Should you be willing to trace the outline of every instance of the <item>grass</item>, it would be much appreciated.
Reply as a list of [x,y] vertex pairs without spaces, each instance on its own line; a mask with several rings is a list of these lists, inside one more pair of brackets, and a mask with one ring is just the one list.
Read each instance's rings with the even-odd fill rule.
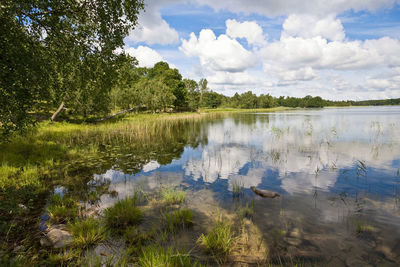
[[151,246],[143,247],[137,261],[138,266],[147,267],[162,267],[166,266],[171,267],[182,267],[201,266],[197,261],[192,261],[190,255],[186,253],[182,253],[178,251],[175,251],[171,248],[166,249],[161,247]]
[[201,112],[207,113],[232,112],[275,112],[277,111],[290,110],[295,108],[285,107],[274,107],[272,108],[263,108],[251,109],[231,108],[217,108],[211,109],[205,108],[198,110]]
[[154,240],[155,235],[154,231],[147,232],[143,232],[139,230],[136,226],[131,226],[124,231],[123,236],[123,237],[129,244],[134,245],[138,247],[142,246],[146,243]]
[[186,201],[187,195],[182,189],[175,189],[171,187],[166,187],[161,190],[161,197],[163,201],[164,201],[166,205],[180,204]]
[[235,243],[236,239],[235,234],[232,228],[232,224],[223,222],[222,221],[218,221],[216,226],[206,235],[202,234],[197,241],[208,253],[215,255],[229,255],[234,248]]
[[56,194],[58,195],[53,195],[50,200],[50,204],[47,208],[48,214],[49,212],[50,219],[52,223],[64,223],[73,221],[77,216],[78,214],[78,206],[76,201],[69,197],[63,196]]
[[106,238],[106,233],[105,229],[98,220],[90,217],[83,220],[78,220],[74,222],[69,225],[69,229],[72,233],[74,240],[74,246],[78,248],[86,249],[95,245],[105,240]]
[[129,227],[140,223],[142,219],[142,211],[136,206],[137,202],[137,197],[125,198],[127,199],[119,200],[114,206],[107,208],[104,212],[104,217],[107,228],[114,232],[118,232]]
[[253,218],[254,214],[254,207],[255,203],[253,199],[250,205],[248,204],[250,203],[246,203],[246,206],[242,209],[241,210],[241,214],[240,214],[243,218],[247,218],[249,219]]
[[192,210],[188,209],[178,209],[180,210],[173,211],[165,214],[164,217],[164,221],[165,227],[169,232],[174,233],[175,233],[177,229],[181,229],[187,227],[189,227],[193,225],[193,214]]
[[[78,199],[96,203],[99,197],[105,191],[92,191],[88,183],[93,178],[92,173],[103,173],[116,163],[122,162],[129,157],[129,166],[134,165],[132,173],[136,172],[156,154],[160,164],[166,164],[182,153],[184,146],[189,144],[197,145],[207,141],[205,136],[201,135],[202,123],[210,119],[221,118],[225,116],[221,109],[209,113],[147,114],[131,115],[96,124],[59,122],[51,123],[47,121],[38,123],[36,128],[29,131],[23,136],[15,136],[7,143],[0,144],[0,235],[5,238],[0,239],[0,250],[11,255],[13,248],[23,244],[31,252],[35,250],[32,237],[37,231],[37,219],[45,207],[47,198],[55,186],[64,186],[71,195],[71,199],[61,197],[60,201],[52,199],[48,208],[52,223],[73,222],[77,215],[77,206],[72,199]],[[106,210],[104,220],[106,228],[125,230],[141,221],[142,214],[134,202],[132,206],[125,203],[118,203],[113,207]],[[181,190],[171,190],[169,195],[176,195],[164,201],[169,204],[182,204],[186,199],[186,193]],[[133,162],[132,155],[125,155],[134,151],[138,155]],[[127,166],[119,166],[122,171],[126,171]],[[252,112],[250,109],[241,111]]]
[[236,198],[240,197],[243,193],[243,184],[242,182],[237,180],[233,180],[232,183],[232,187],[233,197]]

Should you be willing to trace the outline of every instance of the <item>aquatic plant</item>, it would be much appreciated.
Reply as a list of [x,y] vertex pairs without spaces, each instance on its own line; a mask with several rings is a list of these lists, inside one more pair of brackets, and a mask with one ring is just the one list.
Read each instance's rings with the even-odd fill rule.
[[232,228],[232,224],[223,222],[219,220],[216,225],[209,233],[205,235],[203,234],[198,238],[197,242],[209,253],[216,255],[227,255],[231,253],[234,248],[235,243],[236,239],[235,234]]
[[48,214],[49,212],[50,220],[54,223],[62,223],[72,221],[75,219],[78,214],[78,206],[76,201],[69,197],[57,194],[52,196],[50,200],[50,204],[47,208]]
[[137,226],[131,226],[125,230],[123,234],[123,238],[130,244],[135,244],[135,246],[141,246],[145,244],[145,243],[153,240],[154,238],[155,233],[153,230],[149,232],[146,232],[139,230]]
[[180,210],[173,211],[165,214],[163,220],[164,218],[164,222],[166,229],[170,232],[175,233],[177,229],[182,228],[189,227],[193,225],[193,211],[189,209],[178,209]]
[[127,228],[130,226],[140,223],[142,219],[142,212],[136,205],[137,199],[136,197],[126,198],[127,199],[119,200],[114,206],[107,208],[104,212],[104,217],[107,228],[113,231],[119,231]]
[[191,254],[175,251],[171,248],[166,249],[161,247],[153,246],[149,246],[147,247],[143,247],[139,256],[137,260],[137,265],[144,267],[159,267],[163,266],[174,267],[181,267],[202,266],[196,261],[192,261],[190,255]]
[[181,189],[175,189],[171,187],[165,187],[167,188],[162,188],[161,193],[162,200],[164,201],[166,205],[180,204],[184,202],[186,200],[187,196],[186,192],[185,192]]
[[243,184],[242,182],[237,180],[233,180],[232,183],[232,187],[233,197],[236,198],[241,196],[243,192],[242,193],[243,189]]
[[94,245],[98,244],[106,239],[106,232],[104,226],[97,220],[90,217],[83,220],[77,220],[69,225],[69,229],[71,230],[74,240],[74,246],[80,248],[85,249]]
[[365,162],[366,161],[361,160],[357,160],[356,163],[357,173],[357,177],[365,177],[367,174],[367,168]]
[[366,228],[363,222],[359,221],[356,224],[356,234],[359,235],[363,233],[364,232]]
[[254,213],[254,209],[255,203],[254,198],[249,206],[249,203],[246,203],[246,206],[242,209],[241,210],[241,216],[247,218],[251,219],[252,218],[253,218]]

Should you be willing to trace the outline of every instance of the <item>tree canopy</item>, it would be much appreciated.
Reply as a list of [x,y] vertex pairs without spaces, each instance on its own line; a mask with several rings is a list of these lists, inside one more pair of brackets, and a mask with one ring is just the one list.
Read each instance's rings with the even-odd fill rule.
[[144,7],[144,0],[40,0],[2,0],[0,11],[0,122],[3,135],[21,129],[33,122],[33,118],[28,114],[33,110],[43,110],[54,109],[61,101],[65,101],[68,107],[79,113],[86,114],[108,111],[108,92],[118,76],[117,69],[127,62],[134,65],[135,60],[122,54],[116,54],[115,50],[123,46],[123,39],[137,23],[138,14]]

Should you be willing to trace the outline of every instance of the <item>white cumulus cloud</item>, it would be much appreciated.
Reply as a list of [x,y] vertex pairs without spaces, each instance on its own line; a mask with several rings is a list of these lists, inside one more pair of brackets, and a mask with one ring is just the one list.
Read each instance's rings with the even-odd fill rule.
[[208,29],[203,29],[200,33],[198,39],[194,33],[191,33],[189,40],[182,40],[182,44],[179,49],[184,52],[188,56],[195,57],[199,57],[201,65],[213,71],[219,71],[238,72],[257,65],[258,60],[251,52],[247,50],[235,39],[233,39],[223,33],[217,38],[212,30]]
[[383,8],[388,8],[393,6],[396,0],[331,0],[328,1],[318,0],[299,1],[297,0],[282,0],[278,1],[274,0],[248,0],[246,1],[240,0],[222,1],[208,0],[195,0],[191,1],[200,4],[207,5],[217,10],[225,9],[235,13],[244,13],[248,14],[253,13],[264,15],[271,17],[296,13],[297,14],[305,14],[324,15],[341,12],[352,9],[356,11],[364,10],[373,11]]
[[144,46],[140,46],[136,49],[131,47],[125,49],[125,52],[130,55],[134,57],[138,60],[140,68],[141,67],[146,67],[150,68],[154,66],[155,63],[162,61],[164,61],[160,54],[156,51],[148,47]]
[[171,28],[169,24],[163,19],[159,10],[164,5],[176,2],[183,2],[176,0],[153,0],[146,5],[145,8],[146,11],[140,14],[138,20],[138,24],[136,28],[129,33],[128,40],[132,41],[136,43],[143,42],[150,45],[155,44],[159,44],[163,45],[174,44],[179,42],[179,37],[178,33],[175,29]]
[[336,19],[334,15],[330,15],[321,19],[316,16],[310,15],[290,15],[285,21],[283,25],[283,30],[282,35],[287,36],[307,38],[318,36],[334,41],[342,41],[345,37],[344,29],[340,20]]
[[266,36],[264,35],[263,30],[255,21],[249,21],[239,22],[234,19],[233,20],[229,19],[226,22],[226,33],[229,37],[234,38],[245,38],[249,44],[260,45],[264,45],[266,42]]

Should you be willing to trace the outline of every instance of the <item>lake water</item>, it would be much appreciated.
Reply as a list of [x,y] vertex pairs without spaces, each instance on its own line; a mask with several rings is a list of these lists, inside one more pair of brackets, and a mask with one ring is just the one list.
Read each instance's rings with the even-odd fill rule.
[[[103,208],[110,206],[115,200],[132,194],[134,188],[138,186],[147,191],[155,190],[162,185],[174,185],[183,187],[189,194],[193,208],[211,216],[216,209],[233,214],[238,206],[253,202],[255,213],[253,221],[268,247],[270,255],[315,257],[332,266],[361,266],[376,265],[395,266],[400,263],[400,107],[354,107],[346,108],[302,109],[270,113],[234,113],[193,123],[177,125],[172,132],[174,136],[162,137],[147,144],[137,144],[134,148],[126,147],[116,155],[105,157],[102,171],[92,174],[91,185],[108,183],[114,194],[105,194],[101,196],[99,205]],[[257,196],[250,190],[251,186],[278,192],[282,197],[273,199],[265,199]],[[233,185],[243,187],[240,197],[233,197]],[[113,148],[105,148],[107,153]]]

